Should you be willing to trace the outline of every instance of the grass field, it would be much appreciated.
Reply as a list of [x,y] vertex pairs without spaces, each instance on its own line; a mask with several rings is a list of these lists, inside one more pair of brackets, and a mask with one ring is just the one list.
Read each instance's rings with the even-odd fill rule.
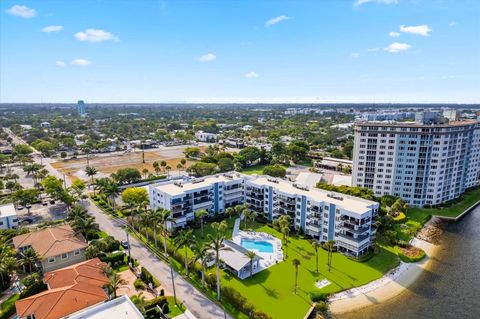
[[263,169],[268,165],[257,165],[249,167],[243,169],[241,172],[241,173],[251,175],[251,174],[255,174],[262,175],[263,173]]
[[20,297],[20,294],[13,294],[3,302],[0,306],[0,317],[4,318],[1,316],[4,312],[9,310],[15,303]]
[[465,193],[461,196],[462,200],[448,207],[436,208],[413,208],[409,209],[408,215],[415,215],[434,215],[448,217],[456,217],[462,213],[468,208],[480,200],[480,187],[478,187]]
[[185,312],[186,309],[184,305],[179,303],[177,304],[175,304],[174,297],[172,296],[167,296],[166,298],[168,302],[169,311],[168,316],[171,318],[178,316]]

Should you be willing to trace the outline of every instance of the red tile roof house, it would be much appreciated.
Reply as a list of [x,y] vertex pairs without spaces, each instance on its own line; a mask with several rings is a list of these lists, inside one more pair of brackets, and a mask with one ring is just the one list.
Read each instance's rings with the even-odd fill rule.
[[69,266],[80,262],[86,260],[85,254],[85,250],[88,245],[83,236],[75,233],[69,225],[63,225],[59,226],[46,228],[38,231],[17,236],[13,238],[13,243],[16,250],[21,252],[31,247],[39,256],[43,273],[50,271]]
[[60,319],[85,308],[89,307],[108,300],[108,296],[103,287],[109,281],[101,269],[107,265],[96,258],[54,271],[46,273],[43,280],[47,285],[49,290],[40,293],[18,301],[15,303],[17,314],[20,319]]

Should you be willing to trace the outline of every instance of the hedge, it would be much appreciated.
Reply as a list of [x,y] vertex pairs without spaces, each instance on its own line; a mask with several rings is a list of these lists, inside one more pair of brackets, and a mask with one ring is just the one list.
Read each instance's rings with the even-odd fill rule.
[[404,262],[409,263],[417,262],[423,259],[426,255],[426,253],[422,250],[421,249],[419,255],[411,257],[405,255],[401,252],[398,253],[399,258]]
[[110,253],[106,254],[100,258],[101,260],[102,261],[111,264],[112,266],[119,262],[125,262],[125,256],[123,252],[124,251],[118,251],[120,252]]
[[312,302],[327,301],[328,297],[328,295],[329,294],[316,291],[311,291],[309,294],[309,296]]
[[145,282],[148,285],[150,283],[152,284],[154,288],[156,288],[160,285],[158,281],[146,268],[142,266],[141,268],[141,272],[140,276],[141,280]]

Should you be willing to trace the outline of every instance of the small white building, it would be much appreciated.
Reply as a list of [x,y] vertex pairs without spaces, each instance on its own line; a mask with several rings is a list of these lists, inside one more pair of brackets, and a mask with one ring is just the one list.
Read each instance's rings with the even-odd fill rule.
[[[252,263],[247,256],[248,250],[245,248],[229,240],[224,240],[224,248],[219,251],[220,258],[223,262],[226,269],[230,272],[236,275],[239,279],[244,279],[254,274],[260,270],[260,256],[253,257]],[[252,265],[252,272],[250,269],[250,265]]]
[[253,129],[253,126],[249,125],[244,125],[242,128],[243,131],[249,131]]
[[18,218],[17,213],[13,204],[6,204],[4,205],[0,205],[0,229],[9,229],[16,228],[18,225]]
[[51,124],[49,122],[45,121],[41,123],[40,122],[40,126],[43,128],[50,128],[51,126]]
[[301,185],[309,187],[316,187],[317,183],[321,181],[322,177],[322,174],[310,172],[300,172],[295,181],[295,183]]
[[67,317],[70,319],[102,319],[106,318],[125,319],[144,319],[144,317],[135,305],[127,295],[123,295],[115,299],[86,308],[76,313],[72,314]]
[[197,131],[195,134],[196,139],[201,142],[215,142],[217,139],[217,134],[213,133],[210,133],[202,131]]

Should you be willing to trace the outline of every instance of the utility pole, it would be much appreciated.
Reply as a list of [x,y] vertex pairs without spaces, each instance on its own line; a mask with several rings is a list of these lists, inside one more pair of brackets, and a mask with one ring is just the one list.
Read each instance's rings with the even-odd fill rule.
[[129,260],[131,260],[131,252],[130,248],[129,235],[128,228],[125,229],[126,233],[126,237],[128,246],[128,252]]
[[176,295],[175,284],[173,274],[174,276],[173,269],[172,265],[170,261],[168,261],[170,266],[171,276],[173,289],[174,297],[175,305],[177,302]]
[[66,183],[66,179],[65,174],[63,174],[63,178],[64,188],[66,189],[67,188]]

